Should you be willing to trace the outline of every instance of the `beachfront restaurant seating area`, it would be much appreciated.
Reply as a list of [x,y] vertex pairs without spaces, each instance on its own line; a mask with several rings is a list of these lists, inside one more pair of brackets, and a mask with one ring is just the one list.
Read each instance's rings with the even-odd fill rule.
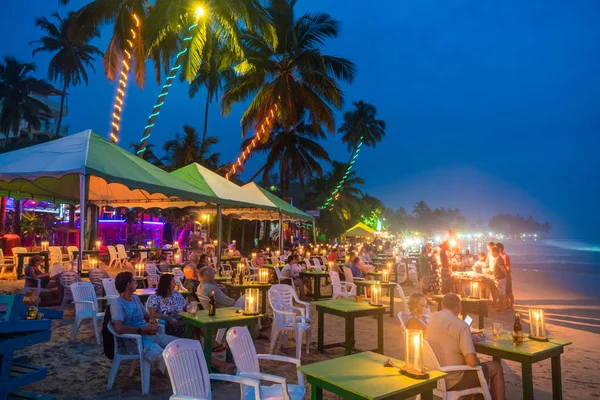
[[[90,358],[77,373],[84,380],[91,362],[98,364],[94,376],[104,371],[105,388],[112,394],[123,386],[139,395],[167,395],[174,399],[234,398],[242,391],[244,398],[321,399],[325,390],[344,398],[457,398],[461,395],[479,394],[489,400],[497,390],[487,382],[482,366],[446,365],[422,331],[410,327],[412,295],[420,292],[417,267],[397,246],[389,253],[365,243],[375,234],[358,226],[344,235],[354,244],[339,245],[336,260],[320,258],[334,253],[334,246],[312,244],[284,249],[281,230],[277,249],[257,248],[244,255],[225,249],[219,224],[216,244],[188,248],[178,243],[154,243],[129,249],[94,246],[95,241],[85,236],[87,221],[81,223],[78,248],[46,244],[1,254],[0,267],[14,279],[24,276],[22,294],[0,296],[0,355],[4,366],[0,371],[0,398],[64,398],[60,390],[37,397],[32,390],[44,391],[48,368],[32,367],[14,354],[33,344],[61,338],[52,336],[64,331],[62,323],[69,325],[69,339],[95,352],[113,353],[109,369]],[[195,207],[215,213],[219,222],[225,214],[248,220],[274,220],[279,222],[301,220],[314,224],[314,219],[258,186],[240,187],[195,164],[169,174],[121,149],[92,132],[88,131],[0,156],[0,194],[26,198],[37,198],[78,205],[82,216],[89,204],[144,208]],[[530,310],[528,335],[491,324],[486,293],[473,284],[486,278],[475,273],[454,273],[454,297],[431,294],[425,304],[439,304],[440,310],[431,309],[429,320],[457,298],[464,319],[477,318],[471,325],[456,319],[469,333],[476,353],[521,364],[522,398],[533,398],[533,364],[551,358],[553,399],[562,398],[561,355],[570,342],[547,334],[542,310]],[[138,297],[148,320],[141,326],[125,326],[123,302],[136,303]],[[476,377],[473,387],[455,389],[447,383],[451,373],[469,371]],[[361,277],[355,276],[355,251],[365,246],[370,249],[372,261]],[[43,307],[44,292],[58,291],[60,306]],[[297,256],[298,264],[288,265],[279,258],[284,254]],[[203,254],[212,256],[198,269],[196,260]],[[52,150],[57,162],[50,163],[42,155]],[[187,283],[198,279],[197,291],[189,291]],[[120,363],[128,363],[129,375],[119,371]],[[151,254],[164,256],[153,261]],[[220,390],[211,389],[211,380]],[[55,356],[70,357],[68,352]],[[129,266],[131,259],[140,261]]]

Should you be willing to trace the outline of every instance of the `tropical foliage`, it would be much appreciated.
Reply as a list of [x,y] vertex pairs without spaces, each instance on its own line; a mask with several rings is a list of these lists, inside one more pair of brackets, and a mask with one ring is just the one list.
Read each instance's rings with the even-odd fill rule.
[[184,133],[182,137],[179,133],[175,134],[175,138],[166,142],[163,147],[167,155],[160,160],[164,163],[166,170],[175,170],[193,163],[197,163],[213,170],[217,169],[219,161],[219,153],[213,153],[211,148],[218,143],[218,138],[214,137],[208,137],[205,141],[201,141],[196,130],[188,124],[183,126]]

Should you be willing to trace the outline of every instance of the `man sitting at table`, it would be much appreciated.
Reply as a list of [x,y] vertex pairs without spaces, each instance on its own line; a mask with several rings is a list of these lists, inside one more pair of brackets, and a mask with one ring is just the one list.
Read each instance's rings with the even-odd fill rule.
[[198,274],[196,268],[192,264],[188,262],[183,268],[184,277],[181,281],[183,287],[187,290],[194,296],[196,296],[197,289],[200,284],[199,280],[197,278]]
[[[136,280],[131,272],[126,271],[118,274],[115,279],[115,286],[119,294],[119,298],[112,302],[110,307],[113,328],[117,334],[137,334],[142,335],[142,347],[145,359],[151,362],[158,362],[159,367],[164,374],[164,361],[162,355],[163,348],[172,341],[178,338],[159,332],[159,325],[157,321],[151,317],[142,304],[138,296],[134,295],[137,285]],[[128,340],[124,343],[128,349],[131,347],[131,353],[136,352],[135,344]]]
[[201,281],[197,291],[198,294],[210,297],[213,290],[215,293],[216,307],[219,308],[230,307],[234,306],[240,308],[244,308],[245,296],[244,294],[237,301],[225,295],[214,278],[215,272],[212,267],[204,267],[199,272]]
[[258,250],[255,255],[255,256],[251,261],[252,265],[255,267],[263,267],[263,266],[266,262],[265,257],[264,259],[264,254],[262,250]]
[[[425,337],[438,359],[441,367],[450,366],[467,365],[471,367],[481,366],[485,377],[490,383],[490,391],[493,400],[505,400],[505,386],[503,369],[500,361],[492,361],[481,363],[477,356],[473,343],[469,326],[457,316],[461,313],[461,298],[452,292],[444,296],[442,303],[442,310],[431,315],[428,322]],[[445,379],[448,390],[463,390],[480,386],[479,378],[474,370],[465,372],[449,372]]]
[[288,257],[286,264],[281,271],[281,276],[285,278],[289,278],[289,280],[284,280],[284,284],[292,283],[293,280],[293,286],[299,288],[299,296],[302,301],[306,301],[306,295],[305,282],[299,275],[302,269],[298,263],[299,257],[293,254]]

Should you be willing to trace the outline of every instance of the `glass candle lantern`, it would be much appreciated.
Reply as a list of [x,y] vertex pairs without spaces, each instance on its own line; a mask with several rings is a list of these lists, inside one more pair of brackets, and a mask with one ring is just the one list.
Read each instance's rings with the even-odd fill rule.
[[267,268],[261,268],[259,271],[259,283],[268,283],[269,279],[269,269]]
[[100,241],[96,241],[96,250],[98,250],[98,252],[101,248],[101,246],[102,242]]
[[175,248],[179,248],[179,244],[178,241],[174,241],[173,243],[173,247]]
[[242,263],[237,263],[237,275],[239,276],[243,271],[243,267]]
[[328,263],[328,270],[331,271],[332,271],[334,266],[334,262],[330,261]]
[[98,264],[98,260],[94,258],[93,258],[89,260],[89,269],[93,269],[97,268]]
[[251,253],[251,255],[252,259],[256,258],[256,253]]
[[382,272],[382,282],[387,283],[389,283],[390,279],[390,272],[389,268],[387,269],[383,269]]
[[306,258],[310,258],[310,252],[307,251],[305,256]]
[[143,277],[144,271],[144,265],[142,264],[136,264],[135,267],[135,275],[138,279],[139,278]]
[[173,255],[173,259],[175,263],[179,263],[180,261],[181,255],[177,253]]
[[479,286],[478,282],[470,282],[470,287],[469,296],[473,298],[478,298],[480,297],[479,292]]
[[406,341],[405,346],[405,366],[401,368],[401,373],[416,379],[425,379],[429,376],[425,371],[423,363],[423,332],[420,330],[415,330],[407,329],[405,332]]
[[267,254],[268,253],[270,253],[270,249],[268,246],[266,249]]
[[377,280],[375,284],[371,286],[371,292],[370,305],[375,306],[381,306],[381,286],[379,282]]
[[259,310],[258,306],[259,300],[259,289],[255,288],[248,288],[245,292],[246,296],[245,300],[244,315],[255,315],[259,314]]
[[279,250],[275,250],[277,251],[275,252],[277,257],[281,256],[280,255],[280,251]]
[[40,243],[41,249],[41,251],[48,251],[49,243],[48,241],[43,241]]
[[543,341],[547,341],[544,314],[543,310],[539,309],[529,309],[530,329],[530,338],[537,340]]
[[217,246],[218,242],[218,240],[213,240],[214,247],[215,246]]
[[351,256],[347,255],[345,257],[345,262],[348,263],[350,259],[350,257]]

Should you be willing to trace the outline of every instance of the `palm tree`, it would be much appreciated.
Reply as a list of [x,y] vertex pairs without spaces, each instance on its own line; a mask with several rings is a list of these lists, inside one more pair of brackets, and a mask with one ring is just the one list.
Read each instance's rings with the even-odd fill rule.
[[219,142],[216,137],[208,137],[205,142],[201,142],[196,129],[188,125],[183,125],[184,134],[182,137],[177,133],[175,139],[165,142],[164,149],[167,154],[162,159],[165,163],[167,170],[175,170],[183,167],[195,162],[200,164],[212,170],[216,170],[219,162],[219,153],[211,153],[211,147]]
[[[376,119],[376,108],[372,105],[361,101],[353,103],[355,110],[349,111],[344,114],[344,124],[339,128],[338,132],[343,133],[342,141],[347,144],[349,151],[352,150],[349,163],[347,165],[347,169],[345,174],[341,176],[340,184],[342,184],[350,172],[359,153],[362,146],[375,147],[377,143],[381,141],[385,135],[386,123],[382,120]],[[331,194],[325,201],[322,207],[326,209],[334,200],[338,190],[334,189]]]
[[88,84],[87,66],[95,72],[93,64],[95,60],[94,55],[102,55],[102,51],[88,43],[92,38],[100,36],[97,31],[90,35],[85,35],[80,31],[73,29],[74,13],[70,13],[67,19],[62,19],[57,12],[51,15],[58,20],[58,26],[44,17],[36,19],[35,25],[48,34],[39,40],[33,41],[29,44],[37,43],[41,45],[33,50],[33,55],[39,52],[47,52],[54,53],[48,68],[48,77],[52,82],[60,81],[62,87],[60,112],[55,135],[59,136],[63,115],[64,104],[67,90],[69,86],[76,86],[82,83]]
[[229,81],[221,100],[221,107],[224,114],[229,114],[233,104],[251,99],[251,103],[243,115],[241,122],[243,135],[258,125],[262,124],[273,109],[277,109],[276,119],[283,129],[289,131],[302,120],[301,115],[306,112],[309,123],[315,125],[323,125],[332,135],[335,130],[333,111],[332,107],[339,109],[343,104],[343,94],[338,82],[351,82],[355,74],[355,65],[347,59],[323,54],[320,49],[326,40],[338,37],[340,24],[327,13],[305,14],[298,18],[294,15],[295,0],[271,0],[266,10],[274,25],[277,38],[277,45],[273,46],[262,37],[249,32],[244,32],[245,60],[236,66],[237,76]]
[[204,124],[202,140],[204,144],[206,139],[208,123],[208,116],[209,106],[213,100],[218,100],[219,94],[222,89],[224,83],[233,76],[232,66],[235,61],[231,54],[227,54],[225,47],[220,43],[215,35],[211,34],[206,38],[210,41],[205,44],[203,58],[206,61],[201,64],[196,76],[189,86],[189,95],[192,99],[203,86],[206,90],[206,98]]
[[21,121],[25,121],[30,128],[37,129],[41,127],[40,115],[43,113],[49,114],[50,110],[46,105],[32,96],[35,92],[42,95],[47,95],[56,90],[50,84],[42,80],[30,76],[30,73],[34,72],[36,68],[34,63],[22,63],[11,57],[4,57],[4,64],[0,64],[0,101],[2,106],[0,112],[0,132],[4,133],[6,138],[4,146],[8,140],[8,135],[10,131],[19,133]]
[[[154,153],[152,149],[153,145],[149,144],[146,149],[144,153],[142,158],[146,161],[156,166],[160,167],[164,167],[164,166],[161,160]],[[138,144],[133,143],[133,144],[129,145],[133,148],[133,152],[135,155],[141,146]]]
[[[277,125],[265,143],[259,143],[255,151],[268,153],[266,162],[250,181],[262,171],[263,186],[267,185],[270,175],[278,165],[279,169],[280,188],[282,196],[287,197],[289,193],[289,182],[297,178],[303,188],[306,181],[315,176],[322,176],[323,172],[319,160],[330,161],[328,153],[315,139],[325,138],[325,134],[320,127],[308,123],[303,121],[294,126],[285,128]],[[255,137],[250,137],[242,143],[242,148],[246,148]]]

